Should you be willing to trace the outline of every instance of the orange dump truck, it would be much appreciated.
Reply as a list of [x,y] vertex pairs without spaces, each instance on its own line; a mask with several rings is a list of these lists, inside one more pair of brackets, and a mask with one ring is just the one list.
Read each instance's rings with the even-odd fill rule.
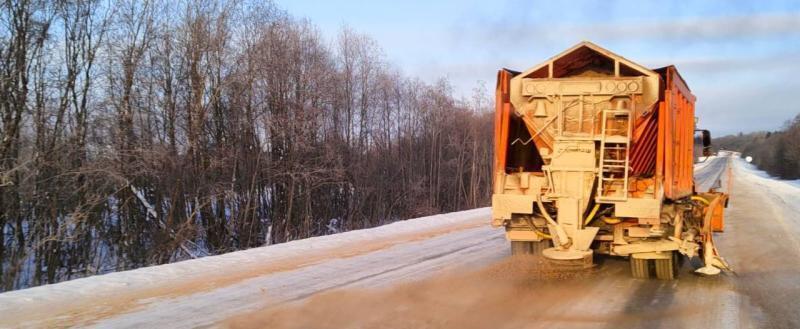
[[723,207],[727,204],[727,195],[717,192],[696,193],[694,185],[693,171],[696,134],[701,133],[704,154],[708,156],[709,132],[696,130],[694,111],[695,97],[674,66],[649,69],[589,42],[581,42],[558,55],[523,72],[504,70],[498,72],[495,127],[495,155],[492,204],[492,225],[505,228],[513,254],[540,253],[548,259],[591,265],[595,253],[629,257],[633,276],[643,278],[654,274],[661,279],[675,278],[679,258],[698,256],[705,262],[699,273],[716,274],[729,267],[715,249],[712,237],[714,223],[721,225]]

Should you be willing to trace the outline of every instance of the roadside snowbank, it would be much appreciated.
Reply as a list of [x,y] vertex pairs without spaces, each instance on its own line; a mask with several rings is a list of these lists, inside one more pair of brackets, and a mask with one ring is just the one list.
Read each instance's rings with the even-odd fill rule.
[[356,230],[337,234],[292,241],[284,243],[180,262],[100,275],[9,292],[0,294],[0,314],[9,314],[27,305],[51,302],[66,303],[82,298],[95,298],[106,295],[113,295],[117,292],[148,288],[157,285],[167,285],[203,277],[211,273],[223,272],[234,267],[239,268],[252,264],[274,262],[295,258],[301,258],[313,252],[354,245],[371,241],[447,228],[472,223],[489,223],[490,207],[405,220],[370,229]]
[[718,158],[718,156],[709,156],[707,157],[700,157],[700,162],[694,164],[694,173],[696,174],[705,170],[708,166],[710,164],[714,162],[714,160]]
[[[800,179],[794,180],[785,180],[772,176],[766,172],[757,168],[754,164],[747,162],[741,158],[735,157],[735,161],[738,167],[740,167],[742,171],[762,179],[755,180],[763,183],[770,182],[766,184],[774,184],[785,192],[792,193],[800,193]],[[782,185],[789,185],[787,186],[779,187]]]
[[759,203],[753,203],[752,197],[743,200],[732,198],[731,202],[740,207],[760,209],[757,216],[753,216],[748,220],[767,222],[777,224],[785,234],[781,237],[773,236],[763,237],[769,239],[778,239],[795,249],[800,250],[800,209],[800,185],[798,181],[781,180],[773,177],[753,165],[738,157],[734,157],[732,162],[735,176],[740,184],[740,186],[735,185],[731,188],[735,191],[742,188],[747,189],[750,194],[760,196],[763,201]]

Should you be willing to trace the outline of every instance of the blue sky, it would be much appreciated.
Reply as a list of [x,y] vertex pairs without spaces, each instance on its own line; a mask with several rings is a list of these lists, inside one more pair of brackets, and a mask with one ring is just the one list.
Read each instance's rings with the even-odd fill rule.
[[589,40],[645,66],[659,67],[675,63],[698,99],[697,110],[701,127],[711,129],[716,136],[744,131],[775,130],[800,112],[800,102],[794,99],[800,92],[800,1],[581,1],[426,1],[416,0],[394,1],[346,1],[278,0],[278,5],[294,16],[311,20],[329,40],[333,40],[343,24],[373,37],[383,49],[388,60],[406,74],[431,82],[447,76],[458,95],[468,96],[482,80],[488,90],[493,90],[496,71],[503,67],[522,70],[534,65],[582,40]]

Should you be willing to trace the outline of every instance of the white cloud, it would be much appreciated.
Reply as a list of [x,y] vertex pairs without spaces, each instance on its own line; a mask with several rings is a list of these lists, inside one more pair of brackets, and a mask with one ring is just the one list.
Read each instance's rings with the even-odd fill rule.
[[784,13],[780,14],[759,14],[736,16],[702,17],[675,19],[641,20],[632,19],[626,20],[618,19],[598,24],[555,23],[538,20],[512,20],[503,18],[495,21],[476,23],[466,23],[453,29],[453,39],[458,43],[475,43],[496,46],[511,46],[533,41],[532,45],[537,44],[561,43],[565,40],[579,40],[583,39],[627,42],[646,40],[660,40],[688,42],[695,41],[706,42],[713,39],[722,39],[778,37],[789,35],[800,35],[800,13]]

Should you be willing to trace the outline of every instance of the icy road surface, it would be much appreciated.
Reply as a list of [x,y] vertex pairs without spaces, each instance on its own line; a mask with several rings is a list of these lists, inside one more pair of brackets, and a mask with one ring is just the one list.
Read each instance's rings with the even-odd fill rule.
[[597,267],[589,271],[565,275],[541,270],[535,260],[509,262],[509,248],[502,231],[488,227],[489,208],[414,219],[376,228],[304,240],[167,265],[151,267],[0,294],[0,327],[130,327],[163,328],[210,327],[328,328],[423,328],[526,328],[535,327],[622,328],[744,327],[795,328],[800,326],[800,183],[774,180],[738,158],[717,157],[697,166],[696,175],[699,187],[727,186],[728,168],[732,166],[732,193],[724,232],[715,237],[720,251],[737,272],[714,277],[703,277],[692,274],[694,263],[685,263],[677,281],[631,280],[626,259],[596,257]]

